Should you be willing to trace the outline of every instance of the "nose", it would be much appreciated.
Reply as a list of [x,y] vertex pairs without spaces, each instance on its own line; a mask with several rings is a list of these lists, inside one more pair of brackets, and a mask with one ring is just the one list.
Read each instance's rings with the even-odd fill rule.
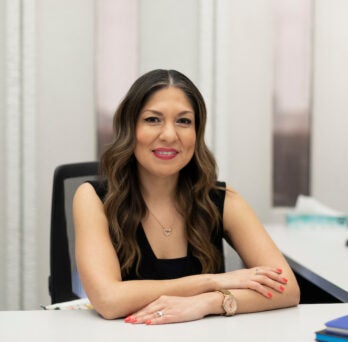
[[174,124],[170,123],[166,123],[162,128],[160,136],[160,139],[163,141],[170,142],[168,143],[174,142],[178,139],[177,134],[176,128]]

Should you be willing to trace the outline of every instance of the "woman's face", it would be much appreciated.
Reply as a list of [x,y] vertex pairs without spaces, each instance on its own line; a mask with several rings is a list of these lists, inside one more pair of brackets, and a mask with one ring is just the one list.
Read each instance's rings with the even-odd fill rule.
[[196,138],[195,125],[195,116],[194,111],[188,99],[183,91],[174,87],[170,87],[161,89],[154,93],[145,104],[141,111],[137,120],[135,133],[136,137],[136,143],[134,154],[137,160],[140,176],[153,175],[160,177],[177,176],[180,170],[188,164],[194,154]]

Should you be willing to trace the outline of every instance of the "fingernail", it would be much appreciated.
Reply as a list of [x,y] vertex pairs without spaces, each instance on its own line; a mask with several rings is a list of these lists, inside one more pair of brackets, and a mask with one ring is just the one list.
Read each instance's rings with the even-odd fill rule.
[[286,278],[282,278],[283,282],[286,283],[288,282],[288,279]]
[[151,320],[146,320],[145,323],[147,325],[151,325],[152,324]]
[[127,323],[131,322],[132,318],[131,316],[128,316],[123,320]]
[[267,294],[268,298],[272,298],[272,293],[268,292]]
[[279,287],[280,291],[284,291],[285,289],[281,284]]
[[277,273],[280,273],[278,274],[282,273],[282,269],[281,268],[278,268],[276,269]]

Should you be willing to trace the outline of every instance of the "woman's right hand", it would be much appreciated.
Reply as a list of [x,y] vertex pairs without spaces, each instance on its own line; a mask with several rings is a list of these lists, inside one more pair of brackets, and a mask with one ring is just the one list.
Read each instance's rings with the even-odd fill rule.
[[284,292],[288,280],[282,275],[282,271],[280,268],[276,268],[264,266],[260,266],[248,269],[242,269],[213,275],[218,288],[231,289],[250,289],[255,291],[268,298],[272,298],[272,294],[269,289],[272,289],[280,293]]

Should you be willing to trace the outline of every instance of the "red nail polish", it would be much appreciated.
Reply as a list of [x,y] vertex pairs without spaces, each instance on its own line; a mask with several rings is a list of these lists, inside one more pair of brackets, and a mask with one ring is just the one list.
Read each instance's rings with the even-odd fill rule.
[[272,293],[268,292],[267,294],[268,298],[272,298]]
[[151,325],[152,324],[151,320],[146,320],[145,323],[147,325]]
[[281,284],[279,287],[280,291],[284,291],[285,289]]
[[127,323],[131,322],[132,318],[131,316],[128,316],[123,320]]
[[282,273],[282,269],[280,268],[278,268],[276,269],[277,273],[281,274]]
[[282,278],[283,282],[286,283],[288,282],[287,278]]

